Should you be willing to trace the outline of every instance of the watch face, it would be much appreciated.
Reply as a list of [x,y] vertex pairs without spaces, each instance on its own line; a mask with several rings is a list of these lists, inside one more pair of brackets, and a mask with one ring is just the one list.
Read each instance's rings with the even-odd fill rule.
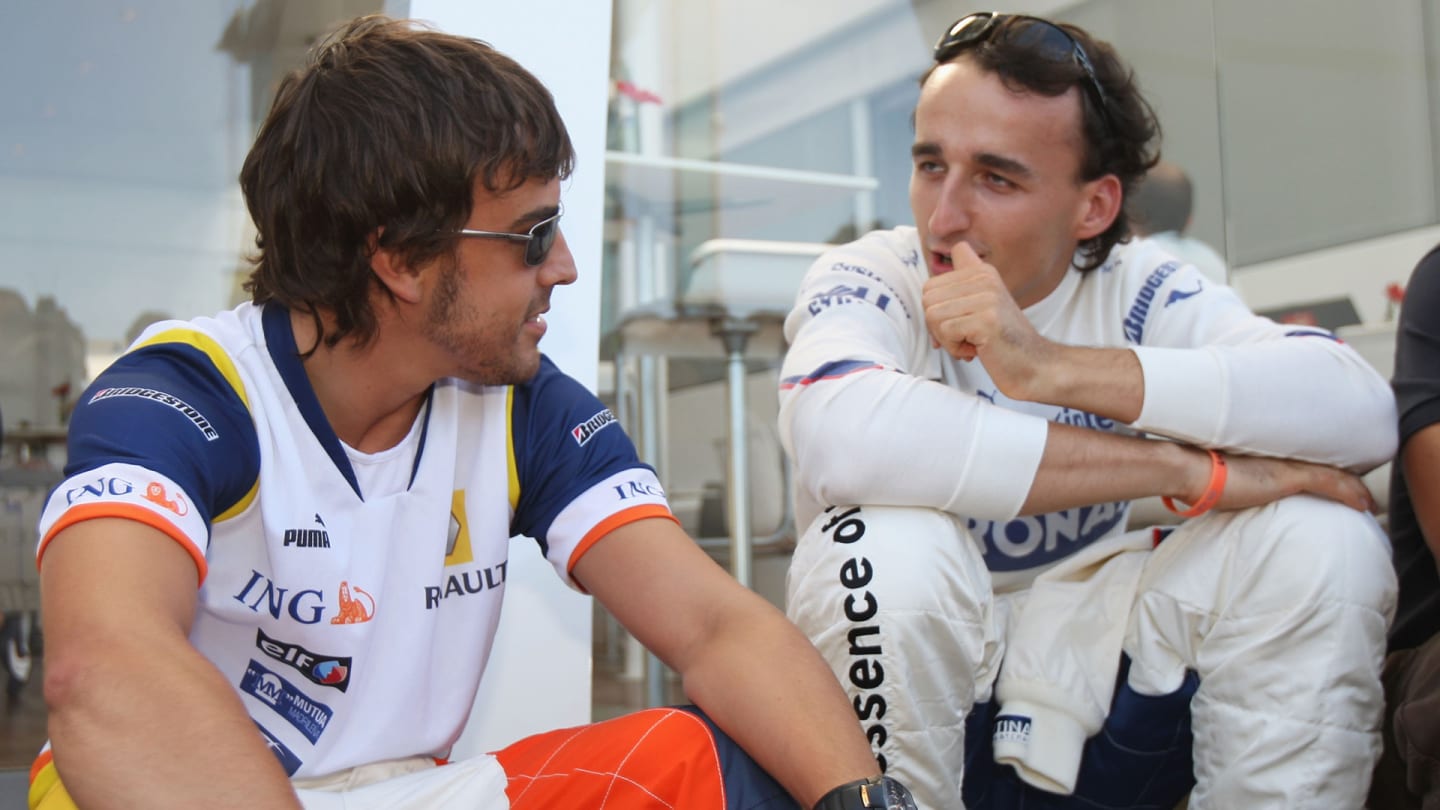
[[890,810],[919,810],[909,792],[902,784],[895,780],[887,777],[883,781],[885,792],[885,809]]

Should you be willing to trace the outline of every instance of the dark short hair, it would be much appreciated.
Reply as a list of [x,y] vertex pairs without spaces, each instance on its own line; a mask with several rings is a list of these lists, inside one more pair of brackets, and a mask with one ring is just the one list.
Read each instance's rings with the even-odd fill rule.
[[[453,254],[458,240],[453,234],[470,217],[476,181],[497,194],[532,180],[565,179],[574,167],[574,149],[549,91],[529,72],[482,41],[446,34],[410,22],[374,15],[350,21],[312,48],[306,65],[285,77],[240,172],[241,187],[257,231],[254,269],[245,285],[256,304],[273,301],[312,315],[327,346],[351,334],[362,344],[374,338],[377,324],[370,297],[374,280],[369,257],[377,247],[393,249],[412,266]],[[318,312],[323,309],[334,315],[333,329],[325,335]]]
[[1191,219],[1193,200],[1193,187],[1187,173],[1177,165],[1162,160],[1154,166],[1137,185],[1133,194],[1127,197],[1127,207],[1133,231],[1143,235],[1167,232],[1184,233]]
[[[1082,156],[1079,181],[1088,182],[1112,173],[1120,180],[1125,198],[1159,158],[1160,125],[1153,109],[1141,93],[1132,69],[1123,62],[1113,47],[1078,26],[1053,21],[1085,50],[1109,105],[1102,111],[1083,86],[1087,76],[1076,61],[1038,58],[1029,49],[1004,36],[993,36],[976,46],[960,51],[951,61],[970,59],[984,71],[996,74],[1009,89],[1056,97],[1076,87],[1082,103],[1084,151]],[[1078,269],[1089,270],[1101,265],[1115,245],[1129,237],[1130,220],[1123,204],[1113,223],[1104,232],[1079,243]],[[938,65],[932,65],[921,78],[922,87]],[[1023,24],[1023,16],[1002,24]]]

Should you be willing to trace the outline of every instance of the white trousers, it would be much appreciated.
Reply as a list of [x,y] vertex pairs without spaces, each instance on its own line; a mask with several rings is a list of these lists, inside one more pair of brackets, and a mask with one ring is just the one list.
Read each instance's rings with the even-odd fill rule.
[[[1397,590],[1386,537],[1370,516],[1319,498],[1298,495],[1264,507],[1208,514],[1187,522],[1148,555],[1140,571],[1122,647],[1132,660],[1129,685],[1142,694],[1166,694],[1178,688],[1188,669],[1198,673],[1201,685],[1191,703],[1196,786],[1189,803],[1192,809],[1362,807],[1380,746],[1381,664]],[[910,786],[922,808],[960,808],[966,716],[975,702],[990,699],[1007,641],[1007,620],[1024,594],[994,595],[980,546],[952,516],[931,510],[893,507],[838,507],[823,513],[799,540],[787,581],[787,613],[816,644],[845,687],[882,766]]]
[[417,757],[362,766],[338,775],[314,780],[300,780],[294,783],[305,810],[469,810],[473,808],[506,808],[510,806],[506,794],[507,775],[493,756],[485,755],[457,761],[440,768],[429,757]]

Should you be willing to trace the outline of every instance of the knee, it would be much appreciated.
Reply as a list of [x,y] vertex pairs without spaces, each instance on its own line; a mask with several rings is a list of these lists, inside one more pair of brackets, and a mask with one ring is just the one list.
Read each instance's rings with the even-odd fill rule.
[[1236,560],[1253,559],[1253,565],[1236,564],[1243,580],[1247,574],[1255,578],[1252,584],[1286,605],[1339,602],[1376,611],[1388,618],[1394,611],[1396,582],[1387,538],[1372,516],[1335,502],[1312,496],[1293,496],[1242,515],[1236,536]]

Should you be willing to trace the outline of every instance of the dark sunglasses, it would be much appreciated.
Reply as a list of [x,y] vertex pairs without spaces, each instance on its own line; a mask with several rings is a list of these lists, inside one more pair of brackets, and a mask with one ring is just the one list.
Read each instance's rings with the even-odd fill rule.
[[1013,44],[1026,49],[1051,62],[1062,63],[1072,59],[1082,69],[1085,79],[1084,86],[1101,113],[1107,127],[1112,127],[1108,99],[1087,54],[1079,42],[1068,32],[1048,20],[1028,15],[978,12],[966,16],[954,23],[935,45],[933,57],[936,64],[948,61],[967,48],[977,47],[1002,33]]
[[526,243],[523,260],[526,266],[535,267],[544,263],[558,233],[558,223],[563,211],[558,209],[556,213],[538,222],[525,233],[498,232],[472,229],[462,229],[454,232],[458,235],[483,238],[494,238]]

